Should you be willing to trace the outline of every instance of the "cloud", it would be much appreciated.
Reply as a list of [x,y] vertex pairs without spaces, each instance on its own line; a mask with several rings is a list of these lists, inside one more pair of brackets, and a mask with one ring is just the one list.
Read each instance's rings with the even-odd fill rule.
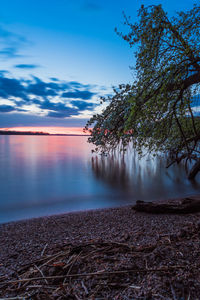
[[99,5],[99,4],[92,2],[86,1],[81,7],[82,10],[90,12],[97,12],[102,10],[102,6]]
[[[94,95],[98,95],[96,91],[91,90],[92,85],[87,85],[77,82],[68,82],[56,80],[46,82],[37,77],[32,76],[30,79],[25,79],[21,78],[19,79],[7,77],[11,75],[2,72],[0,75],[0,112],[24,112],[31,113],[31,111],[37,114],[45,115],[49,117],[60,118],[65,118],[73,116],[77,116],[81,113],[87,110],[93,110],[96,105],[93,101],[89,101]],[[10,101],[6,106],[5,99]],[[1,98],[4,101],[1,106]],[[9,104],[13,102],[13,106]]]
[[32,94],[38,96],[54,96],[58,95],[58,92],[63,90],[65,86],[65,84],[63,87],[63,84],[52,82],[45,82],[36,77],[32,77],[34,78],[34,82],[30,83],[27,88],[27,93]]
[[8,105],[0,105],[0,112],[10,112],[15,110],[16,109],[12,106]]
[[[200,116],[200,105],[196,106],[193,106],[192,109],[192,113],[193,111],[194,116]],[[189,115],[190,115],[189,111],[188,114]]]
[[198,95],[193,96],[191,100],[191,107],[198,106],[200,106],[200,94],[196,94]]
[[73,106],[74,107],[70,107],[60,102],[56,103],[48,101],[49,100],[41,101],[37,99],[36,99],[32,101],[34,102],[33,103],[38,105],[41,109],[46,110],[50,110],[50,113],[49,111],[48,116],[54,117],[58,117],[60,118],[65,117],[69,117],[73,115],[77,115],[82,111],[93,108],[96,105],[93,103],[88,103],[83,101],[79,101],[75,100],[76,101],[72,101],[67,105],[72,104]]
[[1,26],[0,27],[0,46],[1,44],[0,52],[0,56],[4,58],[10,59],[11,58],[21,57],[22,55],[19,53],[21,48],[29,44],[30,44],[24,37],[16,33],[8,31]]
[[68,82],[68,87],[71,88],[75,89],[79,89],[83,90],[92,89],[96,87],[96,85],[87,84],[83,84],[79,82],[75,81],[72,81]]
[[3,56],[5,58],[16,58],[22,56],[18,54],[18,49],[15,47],[6,47],[1,50],[0,51],[0,56]]
[[48,116],[55,117],[69,117],[72,115],[78,115],[78,109],[69,107],[64,104],[59,102],[59,103],[50,102],[49,100],[41,101],[37,99],[36,98],[33,102],[33,103],[38,105],[41,109],[47,110],[51,110],[52,111],[48,113]]
[[75,101],[70,102],[80,110],[84,110],[93,108],[93,107],[97,105],[93,103],[90,103],[82,101],[75,100]]
[[38,96],[56,96],[58,94],[56,90],[54,89],[48,89],[46,85],[47,84],[45,84],[41,82],[41,83],[32,84],[28,86],[27,91],[30,95],[31,94]]
[[56,117],[50,116],[52,117],[46,116],[42,116],[18,113],[16,112],[11,112],[11,114],[5,113],[0,112],[0,127],[4,128],[7,127],[28,126],[56,126],[75,127],[73,126],[83,127],[86,123],[87,119],[73,118],[62,118]]
[[22,84],[20,80],[11,78],[8,78],[2,75],[0,77],[0,97],[8,99],[8,98],[13,97],[19,97],[27,100],[27,96],[26,93],[25,88]]
[[4,41],[6,39],[12,41],[13,44],[15,42],[16,43],[20,41],[21,42],[26,42],[26,39],[22,36],[13,32],[10,31],[2,27],[4,26],[0,25],[0,40]]
[[15,68],[24,69],[34,69],[39,67],[39,65],[33,64],[19,64],[14,66]]
[[81,99],[88,100],[92,98],[95,93],[88,91],[82,91],[76,90],[72,92],[66,92],[62,94],[62,97],[66,98],[70,98]]
[[59,79],[54,77],[51,77],[50,80],[58,82],[56,81],[59,81]]
[[78,115],[78,114],[77,110],[76,113],[70,111],[70,108],[68,112],[67,111],[63,112],[49,112],[48,115],[49,117],[62,118],[71,117],[71,115]]
[[0,77],[2,75],[6,75],[10,73],[9,71],[5,70],[0,70]]

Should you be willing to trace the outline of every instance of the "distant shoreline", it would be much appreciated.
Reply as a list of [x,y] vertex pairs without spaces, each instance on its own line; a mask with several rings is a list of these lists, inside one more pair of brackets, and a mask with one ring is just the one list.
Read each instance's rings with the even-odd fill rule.
[[21,131],[23,132],[17,131],[0,131],[0,135],[29,135],[33,136],[31,135],[38,136],[89,136],[89,135],[73,134],[52,134],[44,132],[27,132]]

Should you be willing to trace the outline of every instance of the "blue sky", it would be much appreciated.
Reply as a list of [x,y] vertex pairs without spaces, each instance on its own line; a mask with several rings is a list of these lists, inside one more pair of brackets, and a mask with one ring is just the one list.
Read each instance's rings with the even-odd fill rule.
[[65,0],[1,0],[0,21],[0,61],[1,65],[0,88],[0,127],[33,126],[83,126],[91,113],[98,110],[97,105],[100,95],[105,95],[111,92],[111,87],[123,83],[131,82],[132,76],[129,67],[134,65],[133,51],[114,31],[115,26],[124,31],[122,11],[131,16],[133,22],[137,20],[137,11],[141,5],[162,4],[171,16],[176,11],[190,9],[196,1],[182,0],[152,1],[128,0],[108,1]]

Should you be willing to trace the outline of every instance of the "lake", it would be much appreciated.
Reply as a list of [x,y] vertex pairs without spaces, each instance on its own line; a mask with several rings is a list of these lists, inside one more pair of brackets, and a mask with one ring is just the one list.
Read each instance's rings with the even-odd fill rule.
[[92,145],[87,143],[87,137],[83,136],[25,136],[0,136],[0,223],[5,222],[73,211],[110,207],[132,204],[137,200],[157,200],[165,198],[171,198],[199,193],[200,189],[200,176],[198,175],[195,181],[191,182],[187,180],[183,165],[173,166],[168,169],[165,168],[165,162],[160,158],[154,158],[147,156],[139,160],[137,154],[133,150],[124,158],[118,155],[114,156],[104,157],[91,153]]

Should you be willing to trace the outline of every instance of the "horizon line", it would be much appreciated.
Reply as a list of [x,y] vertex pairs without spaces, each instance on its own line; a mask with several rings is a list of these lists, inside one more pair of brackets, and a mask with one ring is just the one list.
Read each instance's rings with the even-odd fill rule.
[[8,127],[0,128],[0,131],[10,132],[9,131],[20,132],[41,133],[45,133],[49,135],[89,135],[89,134],[84,132],[83,129],[83,127],[73,127],[55,126],[19,126],[15,127]]

